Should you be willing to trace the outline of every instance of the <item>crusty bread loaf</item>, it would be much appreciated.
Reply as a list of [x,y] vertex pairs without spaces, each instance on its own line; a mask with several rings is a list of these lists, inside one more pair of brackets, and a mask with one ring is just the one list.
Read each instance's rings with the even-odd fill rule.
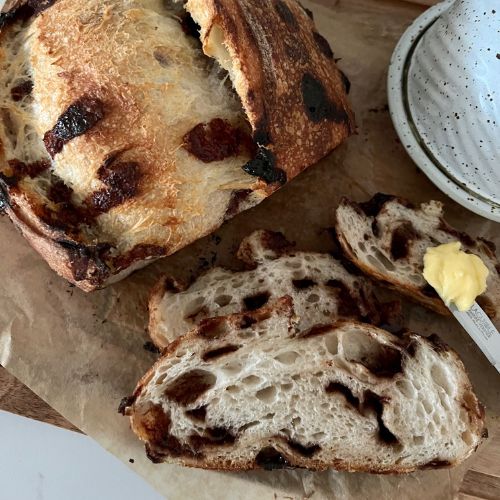
[[331,323],[341,317],[359,319],[377,324],[381,321],[382,307],[374,296],[370,282],[363,277],[351,274],[340,262],[328,254],[295,251],[292,246],[281,234],[268,231],[257,231],[244,239],[237,254],[251,269],[246,271],[236,272],[221,268],[211,269],[186,288],[169,277],[162,278],[152,292],[149,305],[150,315],[149,331],[152,339],[158,347],[164,348],[172,341],[184,334],[205,319],[259,308],[269,301],[285,295],[293,297],[295,310],[299,318],[299,329],[304,330],[315,324]]
[[185,5],[201,25],[202,48],[198,28],[180,0],[88,0],[82,3],[68,0],[18,1],[9,3],[10,10],[0,15],[0,181],[7,212],[26,238],[57,272],[86,291],[113,283],[151,260],[169,255],[220,226],[227,219],[256,204],[331,151],[354,130],[353,116],[346,99],[345,79],[336,66],[328,42],[316,32],[313,21],[295,0],[249,0],[190,1]]
[[130,416],[133,431],[146,443],[147,455],[155,462],[174,462],[189,466],[228,470],[298,467],[320,470],[332,467],[339,470],[400,473],[422,468],[456,465],[468,457],[480,443],[483,435],[483,412],[458,356],[439,341],[412,334],[399,338],[373,326],[352,321],[341,321],[333,325],[315,327],[298,335],[291,297],[284,297],[256,311],[205,320],[194,330],[170,345],[163,356],[141,380],[133,396],[123,400],[120,410]]
[[441,202],[431,201],[416,207],[406,200],[391,195],[377,194],[369,202],[357,203],[344,198],[336,211],[336,234],[345,254],[357,267],[371,277],[377,279],[425,306],[441,314],[449,314],[448,309],[432,287],[427,284],[423,276],[423,258],[427,248],[458,240],[462,243],[463,250],[478,255],[489,269],[486,292],[476,300],[491,318],[500,319],[500,265],[495,253],[495,245],[482,238],[474,238],[451,227],[443,218],[443,208]]

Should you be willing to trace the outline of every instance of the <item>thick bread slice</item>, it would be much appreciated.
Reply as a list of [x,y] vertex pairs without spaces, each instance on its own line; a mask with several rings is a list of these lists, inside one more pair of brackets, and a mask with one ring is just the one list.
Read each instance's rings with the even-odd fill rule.
[[380,306],[373,294],[370,282],[361,276],[353,275],[337,260],[328,254],[294,251],[292,246],[281,234],[268,231],[256,231],[243,241],[238,252],[239,258],[254,268],[247,271],[235,272],[221,268],[214,268],[201,276],[186,289],[169,277],[163,277],[152,292],[149,305],[150,315],[149,331],[152,339],[158,347],[165,348],[169,343],[193,328],[206,318],[230,314],[258,308],[267,302],[285,295],[290,295],[294,301],[295,312],[299,318],[299,329],[304,330],[315,324],[330,323],[341,317],[359,319],[375,323],[380,323]]
[[490,271],[487,282],[488,290],[476,300],[491,318],[500,318],[500,265],[495,253],[495,245],[482,238],[474,238],[451,227],[443,218],[443,207],[440,202],[432,201],[422,204],[418,209],[406,200],[391,195],[377,194],[367,203],[357,203],[344,198],[336,211],[336,232],[345,255],[360,269],[371,277],[377,279],[425,306],[441,314],[449,314],[448,309],[434,290],[423,278],[423,258],[427,248],[457,240],[461,241],[463,250],[478,255],[483,261]]
[[142,379],[132,397],[123,399],[121,410],[131,418],[132,430],[145,442],[148,455],[154,462],[174,462],[189,466],[223,470],[270,469],[293,467],[386,473],[402,473],[421,468],[452,466],[464,461],[482,441],[484,414],[458,356],[441,342],[411,334],[401,339],[371,325],[350,321],[314,328],[296,336],[296,322],[290,297],[285,297],[257,311],[205,320],[190,333],[171,344],[164,355]]
[[[86,291],[106,286],[155,259],[169,255],[210,232],[237,213],[254,206],[333,149],[353,131],[353,117],[346,99],[346,91],[326,40],[316,33],[313,22],[294,0],[203,2],[203,9],[190,2],[193,11],[211,13],[203,22],[203,37],[207,54],[217,56],[217,47],[230,46],[229,59],[220,60],[235,80],[233,89],[226,70],[203,52],[197,27],[179,0],[89,0],[81,3],[68,0],[20,1],[8,3],[9,11],[0,14],[0,182],[7,214],[54,270]],[[301,136],[300,155],[296,150],[296,136]],[[294,126],[282,126],[285,115]],[[225,32],[220,40],[208,34]],[[223,31],[237,25],[237,32]]]

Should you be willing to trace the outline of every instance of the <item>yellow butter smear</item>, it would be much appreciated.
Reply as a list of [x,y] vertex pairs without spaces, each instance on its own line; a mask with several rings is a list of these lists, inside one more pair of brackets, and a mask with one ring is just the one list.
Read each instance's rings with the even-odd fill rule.
[[457,241],[427,249],[424,259],[424,278],[437,292],[448,306],[453,302],[460,311],[468,311],[472,306],[477,296],[485,292],[487,287],[486,282],[489,270],[478,256],[461,251],[461,243]]

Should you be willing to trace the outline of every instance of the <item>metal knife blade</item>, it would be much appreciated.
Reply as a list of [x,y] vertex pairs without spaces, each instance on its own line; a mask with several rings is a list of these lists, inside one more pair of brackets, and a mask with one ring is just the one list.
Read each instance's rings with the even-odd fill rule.
[[469,311],[463,312],[459,311],[453,303],[448,306],[451,312],[475,342],[491,363],[497,370],[500,374],[500,333],[480,306],[475,302]]

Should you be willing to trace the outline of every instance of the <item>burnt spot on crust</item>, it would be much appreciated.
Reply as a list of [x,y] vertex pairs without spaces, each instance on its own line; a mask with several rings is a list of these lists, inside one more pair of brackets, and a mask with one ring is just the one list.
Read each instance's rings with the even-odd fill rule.
[[276,160],[274,155],[268,148],[260,147],[256,156],[250,161],[242,167],[244,171],[250,175],[258,177],[264,180],[266,183],[271,184],[276,182],[281,184],[285,184],[287,180],[286,172],[276,166]]
[[383,419],[384,404],[387,403],[387,399],[379,396],[373,392],[368,390],[364,393],[363,410],[372,409],[376,414],[378,425],[378,435],[380,440],[387,445],[395,445],[399,444],[399,440],[387,427]]
[[265,447],[259,451],[255,458],[255,464],[259,467],[269,471],[274,470],[289,468],[291,467],[291,463],[282,453],[278,452],[275,448],[271,447]]
[[158,245],[148,244],[140,244],[131,249],[128,253],[118,256],[113,259],[113,264],[117,271],[130,266],[132,264],[137,261],[158,258],[167,255],[167,249]]
[[292,283],[295,288],[301,290],[308,289],[318,284],[313,280],[306,278],[302,279],[292,280]]
[[44,143],[47,150],[52,157],[61,152],[65,144],[78,136],[84,134],[96,125],[104,116],[104,103],[99,99],[88,96],[83,96],[67,108],[67,109],[58,119],[54,127],[44,135]]
[[136,398],[136,396],[128,396],[124,398],[120,401],[117,412],[125,416],[127,408],[131,407],[135,402]]
[[325,285],[333,290],[336,295],[337,303],[337,314],[342,317],[359,317],[361,316],[358,304],[356,299],[354,299],[347,285],[340,280],[334,279],[325,283]]
[[214,386],[216,379],[215,375],[205,370],[193,370],[184,374],[183,374],[168,385],[164,391],[165,396],[179,404],[185,406],[194,403],[201,395]]
[[291,449],[305,457],[310,458],[317,452],[322,448],[318,445],[305,446],[296,441],[292,440],[287,440],[287,444]]
[[328,41],[319,33],[315,31],[314,30],[313,35],[314,39],[316,43],[316,44],[320,50],[327,58],[332,59],[333,59],[334,55],[334,54]]
[[205,429],[204,435],[191,435],[189,438],[189,444],[192,451],[197,454],[204,448],[212,446],[221,446],[234,444],[236,438],[229,429],[221,427]]
[[231,198],[226,211],[224,219],[227,220],[233,217],[238,214],[241,210],[241,206],[248,198],[253,191],[245,189],[243,190],[236,190],[232,192]]
[[461,232],[450,226],[441,218],[438,227],[438,229],[442,231],[447,233],[456,238],[464,245],[470,247],[475,247],[475,242],[467,233]]
[[312,122],[317,123],[327,120],[337,123],[344,123],[348,121],[348,116],[344,108],[336,104],[330,99],[324,86],[316,77],[309,73],[305,73],[302,79],[301,86],[302,97],[306,113],[308,117]]
[[390,251],[392,258],[395,260],[403,259],[408,257],[411,243],[421,237],[420,233],[418,232],[410,221],[406,221],[399,225],[394,231],[392,235]]
[[290,28],[298,29],[298,23],[294,15],[286,3],[282,0],[276,0],[274,6],[280,17]]
[[32,80],[25,80],[24,81],[15,86],[11,88],[11,97],[13,101],[18,102],[27,96],[31,94],[34,85]]
[[185,412],[188,417],[196,421],[200,422],[204,422],[206,419],[206,411],[207,405],[205,405],[198,408],[190,410],[188,410]]
[[348,387],[338,382],[330,382],[325,389],[326,392],[330,394],[339,394],[343,395],[346,401],[353,407],[359,411],[360,401],[358,397],[356,397]]
[[208,123],[200,123],[184,136],[183,141],[183,146],[189,153],[205,163],[219,161],[236,156],[245,152],[250,156],[254,156],[257,149],[250,135],[239,128],[235,128],[228,122],[217,117]]
[[111,246],[105,243],[94,246],[87,246],[68,241],[58,241],[59,245],[67,251],[73,277],[77,281],[82,281],[87,279],[92,282],[101,283],[109,275],[109,269],[104,260],[105,257]]
[[351,83],[349,79],[345,73],[343,71],[339,70],[342,82],[343,83],[346,94],[349,94],[350,92],[351,87]]
[[97,176],[107,187],[93,193],[86,199],[85,203],[89,209],[95,216],[106,212],[115,207],[136,196],[139,190],[139,183],[142,176],[141,170],[139,164],[135,162],[116,162],[118,163],[105,164],[101,166],[97,172]]
[[356,204],[363,212],[367,216],[372,217],[376,217],[380,212],[385,204],[397,198],[395,196],[382,193],[376,193],[370,200],[366,202]]
[[244,306],[247,311],[251,311],[256,310],[267,304],[271,296],[270,292],[265,292],[244,298],[243,301]]
[[[264,113],[255,126],[255,130],[253,134],[253,139],[258,146],[266,146],[272,143],[272,138],[270,134],[269,127],[269,120],[267,110],[264,110]],[[248,94],[248,98],[251,102],[251,100],[255,99],[254,93],[251,89]],[[254,96],[251,99],[250,96]]]
[[202,356],[202,361],[212,361],[224,356],[224,355],[229,354],[235,352],[239,349],[239,346],[233,345],[229,345],[224,347],[223,347],[205,352]]

